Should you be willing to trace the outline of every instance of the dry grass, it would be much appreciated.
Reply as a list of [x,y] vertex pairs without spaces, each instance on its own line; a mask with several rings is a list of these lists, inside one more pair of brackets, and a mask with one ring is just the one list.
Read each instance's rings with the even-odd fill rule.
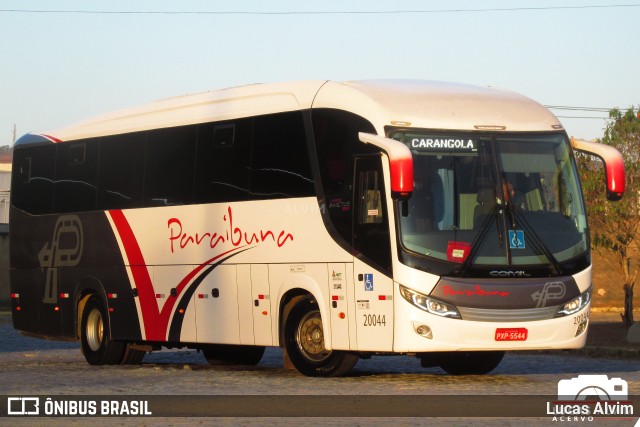
[[[622,273],[613,256],[604,254],[594,250],[592,254],[593,271],[592,269],[593,294],[592,307],[597,307],[618,308],[621,310],[624,306],[624,294],[623,287],[624,281]],[[636,302],[635,307],[640,307],[640,297],[635,297]]]

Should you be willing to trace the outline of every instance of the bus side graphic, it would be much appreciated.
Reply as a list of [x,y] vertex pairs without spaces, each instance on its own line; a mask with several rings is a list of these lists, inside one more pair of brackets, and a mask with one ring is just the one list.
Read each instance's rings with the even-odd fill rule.
[[[273,231],[261,231],[257,233],[250,233],[244,232],[238,227],[233,227],[232,216],[232,208],[228,207],[227,211],[229,216],[229,229],[224,236],[220,236],[214,241],[231,244],[232,248],[214,256],[195,268],[174,287],[171,295],[164,303],[162,307],[158,306],[154,285],[148,270],[144,256],[133,231],[124,213],[119,210],[111,210],[108,214],[113,224],[114,231],[122,244],[123,261],[130,267],[132,284],[137,290],[140,309],[142,314],[143,328],[142,334],[144,339],[151,341],[179,341],[183,318],[192,296],[205,277],[211,273],[213,269],[232,257],[256,246],[260,243],[271,240],[279,247],[283,246],[288,240],[293,241],[293,235],[284,231],[279,232],[277,240]],[[173,240],[177,238],[171,233],[171,253],[174,252]],[[197,237],[190,241],[195,244],[202,241],[203,235],[199,241]],[[212,233],[210,242],[213,242],[216,233]],[[210,245],[212,249],[216,247],[218,243]],[[257,238],[260,233],[261,241]],[[171,226],[172,220],[167,223]]]

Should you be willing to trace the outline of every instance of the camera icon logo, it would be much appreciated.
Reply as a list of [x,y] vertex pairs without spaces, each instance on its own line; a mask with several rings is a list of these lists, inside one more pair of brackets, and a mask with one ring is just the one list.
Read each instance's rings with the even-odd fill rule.
[[7,397],[7,415],[40,415],[40,402],[38,397]]
[[628,396],[628,386],[627,381],[620,378],[610,378],[606,375],[579,375],[578,377],[570,379],[566,379],[558,381],[558,399],[562,401],[596,401],[619,400],[627,400]]

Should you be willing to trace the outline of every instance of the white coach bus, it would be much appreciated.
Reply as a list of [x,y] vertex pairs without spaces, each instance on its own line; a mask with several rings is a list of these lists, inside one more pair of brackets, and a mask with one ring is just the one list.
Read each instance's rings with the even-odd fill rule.
[[[12,317],[16,329],[36,337],[79,340],[86,360],[95,365],[140,363],[145,353],[163,347],[199,348],[211,363],[258,364],[266,346],[283,346],[286,361],[307,376],[334,376],[347,374],[361,356],[403,354],[420,357],[424,367],[439,366],[451,374],[487,373],[497,366],[506,350],[575,349],[585,345],[592,288],[589,228],[570,141],[557,118],[538,103],[506,90],[422,81],[308,81],[238,87],[170,99],[97,117],[66,128],[24,136],[15,144],[10,219]],[[573,148],[599,155],[605,162],[609,199],[619,199],[624,191],[624,167],[619,152],[605,145],[581,142]]]

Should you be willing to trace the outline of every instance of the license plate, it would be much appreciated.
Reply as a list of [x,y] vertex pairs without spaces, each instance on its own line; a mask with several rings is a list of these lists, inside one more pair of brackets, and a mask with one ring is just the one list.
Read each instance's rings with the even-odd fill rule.
[[495,341],[526,341],[528,336],[528,330],[525,328],[497,328],[495,334]]

